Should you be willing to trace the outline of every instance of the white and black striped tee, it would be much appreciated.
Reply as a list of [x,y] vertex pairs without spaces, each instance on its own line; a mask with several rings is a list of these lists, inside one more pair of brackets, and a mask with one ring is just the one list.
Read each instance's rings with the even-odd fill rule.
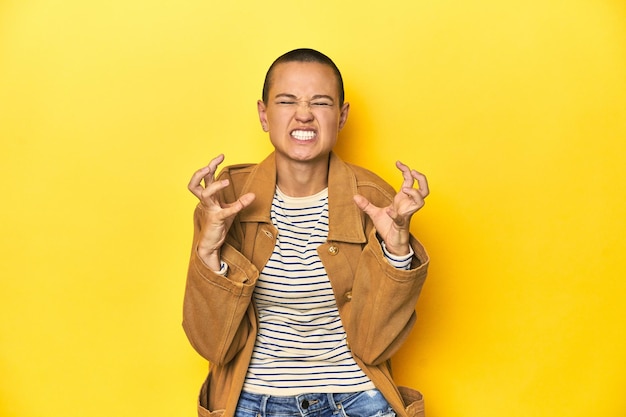
[[[312,196],[295,198],[287,196],[277,189],[272,203],[271,218],[278,231],[277,243],[267,264],[260,274],[254,293],[254,300],[258,312],[260,325],[254,349],[243,389],[247,392],[272,395],[296,395],[304,393],[338,393],[359,391],[375,388],[372,383],[355,362],[346,344],[346,336],[327,274],[316,251],[319,245],[325,243],[328,233],[328,189]],[[406,268],[410,265],[411,256],[394,265]]]

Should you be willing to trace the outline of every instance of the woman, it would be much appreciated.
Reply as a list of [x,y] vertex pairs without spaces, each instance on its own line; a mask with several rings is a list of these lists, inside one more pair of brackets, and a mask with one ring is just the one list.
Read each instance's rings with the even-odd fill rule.
[[339,132],[346,123],[350,105],[344,101],[343,83],[340,72],[330,58],[312,49],[299,49],[284,54],[273,63],[266,76],[262,98],[257,104],[260,121],[275,150],[260,164],[226,167],[216,179],[215,175],[225,156],[220,155],[193,175],[188,188],[200,200],[194,215],[194,237],[185,293],[183,326],[193,347],[210,362],[210,372],[200,394],[199,415],[248,416],[294,415],[399,416],[424,415],[419,392],[397,387],[391,378],[390,359],[406,339],[415,321],[414,307],[426,276],[428,261],[427,253],[409,231],[411,216],[421,208],[429,191],[425,176],[401,163],[396,164],[404,179],[399,193],[377,176],[365,169],[344,162],[332,152]]

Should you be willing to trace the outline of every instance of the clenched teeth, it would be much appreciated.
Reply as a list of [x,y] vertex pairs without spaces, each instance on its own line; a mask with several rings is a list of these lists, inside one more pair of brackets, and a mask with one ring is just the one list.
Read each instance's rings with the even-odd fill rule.
[[300,140],[306,141],[315,138],[316,134],[314,131],[304,130],[296,130],[291,133],[291,134],[295,139]]

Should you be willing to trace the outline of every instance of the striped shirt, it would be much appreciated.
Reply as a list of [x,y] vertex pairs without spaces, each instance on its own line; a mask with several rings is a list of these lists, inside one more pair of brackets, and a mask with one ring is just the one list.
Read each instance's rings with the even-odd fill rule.
[[[259,316],[259,330],[243,390],[250,393],[274,395],[297,395],[305,393],[339,393],[360,391],[374,388],[373,384],[356,363],[346,344],[346,334],[341,321],[331,285],[323,265],[316,251],[318,246],[326,242],[328,231],[328,189],[312,196],[293,198],[285,195],[277,188],[272,204],[271,219],[278,231],[277,243],[268,262],[260,274],[253,297]],[[407,269],[411,260],[411,256],[394,264]]]

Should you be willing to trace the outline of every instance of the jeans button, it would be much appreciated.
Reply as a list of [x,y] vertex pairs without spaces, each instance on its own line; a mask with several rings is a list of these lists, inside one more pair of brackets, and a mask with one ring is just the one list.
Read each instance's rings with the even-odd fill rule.
[[310,405],[308,401],[308,399],[307,401],[306,399],[301,402],[301,406],[304,410],[308,409],[309,405]]

